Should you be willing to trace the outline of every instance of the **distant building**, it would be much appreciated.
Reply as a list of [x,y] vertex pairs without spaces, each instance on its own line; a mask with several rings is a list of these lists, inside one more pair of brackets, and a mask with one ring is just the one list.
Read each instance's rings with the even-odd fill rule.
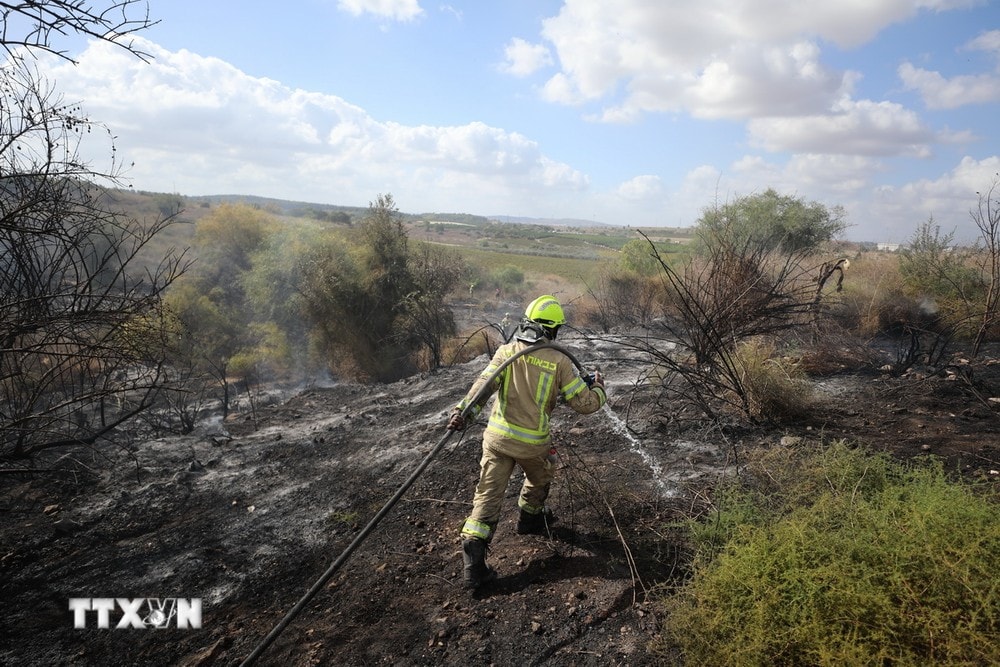
[[877,243],[877,250],[884,252],[897,252],[900,248],[902,244],[894,243]]

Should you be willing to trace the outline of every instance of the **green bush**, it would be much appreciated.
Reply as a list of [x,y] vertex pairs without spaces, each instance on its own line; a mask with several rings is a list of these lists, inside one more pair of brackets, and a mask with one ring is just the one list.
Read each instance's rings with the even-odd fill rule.
[[948,481],[940,464],[906,466],[838,444],[819,454],[782,449],[783,461],[770,454],[743,483],[724,492],[718,512],[692,532],[699,547],[691,580],[665,600],[665,644],[672,640],[683,652],[689,664],[734,665],[966,665],[1000,664],[1000,643],[996,642],[1000,610],[1000,514],[995,504],[977,495],[971,487]]
[[509,291],[516,288],[524,283],[525,277],[524,272],[518,267],[512,264],[506,264],[494,271],[492,278],[494,283],[505,291]]

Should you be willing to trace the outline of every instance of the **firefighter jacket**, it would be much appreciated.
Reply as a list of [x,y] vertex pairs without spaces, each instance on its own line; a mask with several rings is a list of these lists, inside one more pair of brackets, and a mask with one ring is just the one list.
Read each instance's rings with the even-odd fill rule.
[[[529,444],[545,445],[549,440],[549,415],[561,398],[575,411],[581,414],[594,413],[606,403],[606,392],[598,385],[591,388],[576,372],[573,363],[564,353],[552,348],[541,348],[520,356],[494,378],[491,386],[477,404],[470,407],[468,414],[473,420],[479,414],[492,394],[498,394],[487,424],[486,436],[498,436]],[[456,407],[464,411],[483,386],[503,363],[517,352],[530,346],[523,341],[515,340],[500,347],[462,401]]]

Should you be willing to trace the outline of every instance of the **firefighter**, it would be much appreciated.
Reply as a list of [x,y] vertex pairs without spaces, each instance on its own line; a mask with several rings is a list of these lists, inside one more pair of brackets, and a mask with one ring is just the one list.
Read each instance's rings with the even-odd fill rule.
[[[517,529],[518,534],[544,534],[553,517],[545,504],[556,467],[549,454],[549,416],[560,397],[579,414],[594,413],[606,403],[603,378],[598,372],[589,377],[579,377],[569,356],[554,348],[540,348],[522,355],[497,375],[496,370],[514,354],[541,341],[554,340],[565,319],[561,303],[552,295],[544,295],[529,303],[513,341],[499,348],[488,365],[450,416],[447,428],[460,431],[466,427],[464,413],[475,419],[493,393],[498,393],[483,436],[480,479],[475,491],[472,511],[462,528],[465,587],[474,589],[496,578],[495,570],[485,563],[487,549],[500,518],[502,501],[515,464],[523,470],[524,479],[518,502],[520,511]],[[492,376],[494,381],[475,405],[469,405]]]

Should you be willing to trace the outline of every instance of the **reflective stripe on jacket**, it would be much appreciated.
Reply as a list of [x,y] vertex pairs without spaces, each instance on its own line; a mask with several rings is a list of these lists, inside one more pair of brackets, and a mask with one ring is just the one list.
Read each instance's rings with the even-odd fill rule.
[[[561,396],[574,411],[583,414],[595,412],[607,402],[605,392],[599,387],[590,390],[582,378],[577,376],[572,361],[560,351],[550,348],[541,348],[521,356],[497,376],[479,404],[472,406],[469,413],[473,418],[480,413],[482,407],[493,393],[498,393],[487,427],[487,432],[528,444],[545,445],[549,439],[549,416]],[[516,340],[500,347],[458,407],[463,411],[489,378],[506,360],[529,344]]]

